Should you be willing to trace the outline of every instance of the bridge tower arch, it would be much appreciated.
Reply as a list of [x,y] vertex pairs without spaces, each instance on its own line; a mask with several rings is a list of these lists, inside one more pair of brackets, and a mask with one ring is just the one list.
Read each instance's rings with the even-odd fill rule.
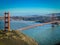
[[9,13],[5,12],[4,15],[4,31],[10,31],[10,13],[8,12]]

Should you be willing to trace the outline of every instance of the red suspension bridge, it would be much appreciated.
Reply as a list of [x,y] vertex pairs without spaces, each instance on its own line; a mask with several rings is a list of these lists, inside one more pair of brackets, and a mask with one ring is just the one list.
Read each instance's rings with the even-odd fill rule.
[[[47,22],[45,23],[32,25],[25,27],[18,29],[16,30],[26,30],[32,28],[34,28],[38,26],[42,26],[48,24],[52,24],[52,27],[54,27],[54,25],[58,25],[60,22],[60,21],[56,20],[56,18],[54,14],[52,14],[51,21],[52,22]],[[5,11],[4,15],[5,13],[4,19],[5,23],[5,27],[4,30],[6,31],[10,31],[10,13],[8,12],[7,14]]]

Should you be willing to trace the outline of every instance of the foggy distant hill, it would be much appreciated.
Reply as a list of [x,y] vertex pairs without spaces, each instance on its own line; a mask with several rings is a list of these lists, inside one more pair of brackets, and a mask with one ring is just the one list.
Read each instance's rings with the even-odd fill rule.
[[[22,16],[11,16],[11,19],[16,20],[39,20],[46,19],[50,19],[50,15],[51,17],[52,15],[53,14],[56,16],[60,16],[60,13],[52,13],[51,14],[39,15],[34,15]],[[0,20],[3,20],[5,18],[1,16],[0,15]]]

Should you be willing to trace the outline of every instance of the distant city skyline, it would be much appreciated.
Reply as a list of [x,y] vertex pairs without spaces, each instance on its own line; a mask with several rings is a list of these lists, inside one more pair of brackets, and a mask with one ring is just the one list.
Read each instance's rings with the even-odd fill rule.
[[8,12],[9,11],[11,15],[11,16],[15,16],[13,15],[18,16],[16,15],[20,16],[31,15],[39,15],[43,14],[56,13],[60,13],[60,0],[0,0],[0,15],[2,16],[5,11]]

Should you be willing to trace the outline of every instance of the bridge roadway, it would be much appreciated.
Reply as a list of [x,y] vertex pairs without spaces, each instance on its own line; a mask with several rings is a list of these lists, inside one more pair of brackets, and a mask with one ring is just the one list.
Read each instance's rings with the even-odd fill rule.
[[29,26],[18,29],[16,30],[26,30],[32,28],[34,28],[38,26],[42,26],[48,24],[55,23],[56,22],[60,23],[60,21],[51,21],[53,22],[48,22],[40,24],[31,25]]

